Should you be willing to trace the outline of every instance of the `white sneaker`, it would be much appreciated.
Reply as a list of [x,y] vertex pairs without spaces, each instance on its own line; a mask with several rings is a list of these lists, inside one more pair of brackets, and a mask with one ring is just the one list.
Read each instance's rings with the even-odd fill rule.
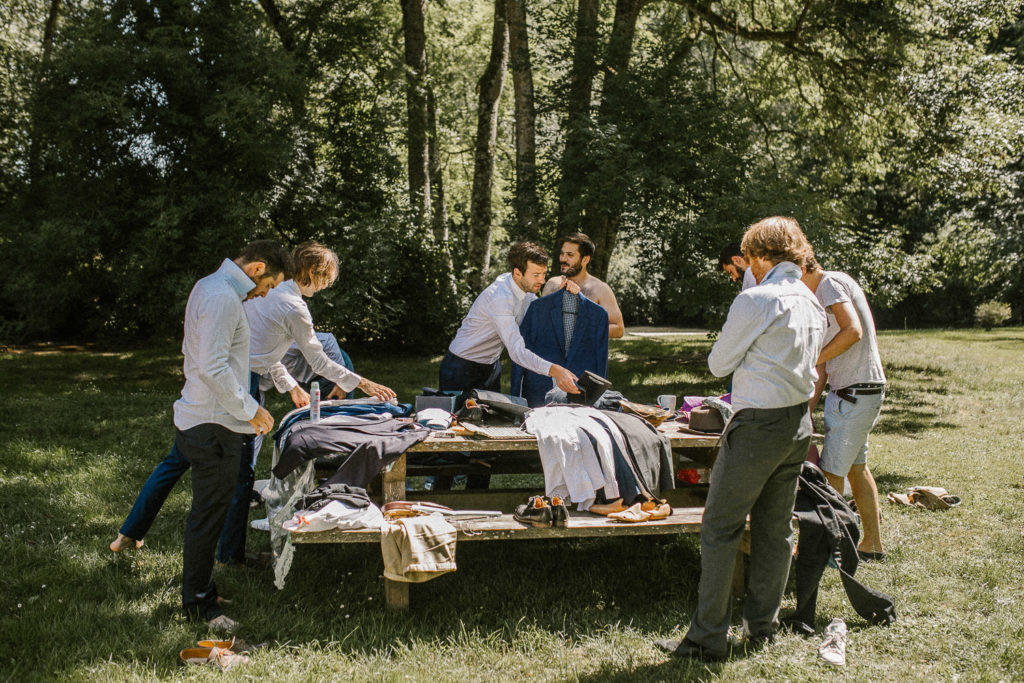
[[828,663],[837,666],[845,665],[846,660],[847,626],[841,618],[836,618],[825,628],[823,641],[819,647],[819,656]]
[[255,519],[250,522],[250,527],[255,530],[269,532],[270,530],[269,518],[262,518],[260,519]]

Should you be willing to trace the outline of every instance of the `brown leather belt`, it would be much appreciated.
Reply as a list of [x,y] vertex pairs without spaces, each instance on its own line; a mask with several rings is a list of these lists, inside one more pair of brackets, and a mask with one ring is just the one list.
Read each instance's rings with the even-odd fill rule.
[[857,402],[856,395],[876,395],[884,393],[885,384],[861,384],[859,385],[853,385],[839,389],[834,392],[840,399],[856,404]]

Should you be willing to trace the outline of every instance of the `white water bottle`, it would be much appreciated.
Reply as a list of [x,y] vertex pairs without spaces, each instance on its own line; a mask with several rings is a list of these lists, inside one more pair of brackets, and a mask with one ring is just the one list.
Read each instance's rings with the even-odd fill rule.
[[321,395],[319,383],[315,381],[311,384],[310,399],[310,422],[315,423],[320,422],[320,405]]

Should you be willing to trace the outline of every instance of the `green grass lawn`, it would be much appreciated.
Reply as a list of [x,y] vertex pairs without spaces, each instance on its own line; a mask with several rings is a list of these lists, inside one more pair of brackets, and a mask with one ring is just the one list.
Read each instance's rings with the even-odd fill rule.
[[[274,589],[270,572],[252,569],[218,571],[218,585],[236,602],[228,614],[244,623],[240,635],[250,642],[269,642],[247,667],[228,673],[178,669],[177,652],[208,634],[179,615],[182,536],[190,495],[184,483],[172,494],[140,552],[115,556],[107,548],[149,471],[166,453],[173,437],[170,409],[182,382],[178,349],[114,352],[91,351],[0,354],[0,524],[3,559],[0,583],[0,679],[153,679],[218,676],[297,680],[751,680],[1007,680],[1024,677],[1024,481],[1020,467],[1024,435],[1024,329],[990,331],[888,332],[879,337],[891,388],[868,458],[883,494],[917,484],[941,485],[964,498],[961,507],[942,513],[883,506],[883,532],[890,560],[861,567],[858,578],[896,597],[899,619],[892,627],[870,627],[852,611],[834,570],[827,571],[818,605],[818,630],[838,615],[851,625],[847,667],[832,670],[816,658],[817,641],[787,635],[759,654],[710,666],[672,661],[652,646],[655,638],[684,633],[695,603],[700,553],[696,537],[465,543],[458,548],[459,571],[412,589],[412,610],[403,614],[384,611],[379,547],[299,547],[285,592]],[[657,394],[710,394],[724,391],[724,382],[711,377],[704,362],[711,342],[692,340],[613,340],[610,379],[632,399],[652,402]],[[436,381],[439,358],[382,357],[356,353],[354,360],[362,374],[395,387],[404,401]],[[276,395],[268,407],[279,418],[288,408]],[[249,547],[257,549],[266,537],[253,533]],[[265,450],[259,472],[265,476],[269,459]],[[794,606],[788,595],[782,613]]]

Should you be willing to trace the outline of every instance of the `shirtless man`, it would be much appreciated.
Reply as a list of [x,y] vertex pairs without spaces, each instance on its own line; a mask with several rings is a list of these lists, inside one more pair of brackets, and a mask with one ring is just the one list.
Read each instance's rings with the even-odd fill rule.
[[609,338],[621,338],[625,331],[623,317],[611,288],[604,282],[587,272],[587,266],[591,260],[596,248],[592,240],[584,233],[572,233],[561,238],[561,247],[559,256],[561,275],[550,278],[541,292],[545,296],[560,289],[567,278],[576,283],[587,298],[603,307],[607,311],[609,319]]

